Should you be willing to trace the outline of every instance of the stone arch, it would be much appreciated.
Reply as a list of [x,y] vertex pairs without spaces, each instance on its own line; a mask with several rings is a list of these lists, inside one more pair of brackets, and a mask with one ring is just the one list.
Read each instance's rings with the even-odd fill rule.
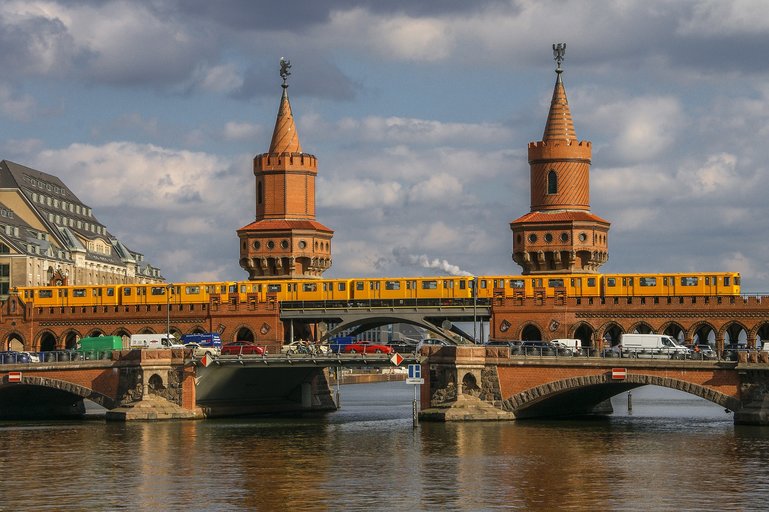
[[749,337],[756,340],[756,348],[761,348],[761,346],[769,340],[769,320],[757,323],[749,333]]
[[205,329],[206,328],[199,325],[195,325],[189,332],[189,334],[204,334],[208,332],[210,332]]
[[150,374],[147,380],[147,388],[150,394],[162,395],[167,386],[162,375],[158,373],[150,373]]
[[234,337],[232,341],[243,341],[256,342],[256,338],[255,333],[249,326],[245,325],[241,325],[234,330]]
[[700,397],[732,411],[738,410],[741,405],[738,398],[689,382],[669,377],[629,373],[623,381],[613,381],[610,371],[603,374],[568,378],[540,385],[520,392],[502,401],[503,409],[516,413],[549,399],[567,392],[595,386],[616,386],[617,392],[608,395],[612,396],[624,392],[631,388],[649,385],[654,385],[685,392]]
[[575,339],[580,339],[582,347],[594,347],[594,337],[596,332],[593,327],[593,326],[586,322],[581,322],[572,326],[569,336]]
[[692,340],[692,343],[700,343],[704,342],[710,344],[709,335],[711,332],[714,338],[713,342],[715,343],[718,339],[718,331],[711,323],[702,321],[704,322],[698,322],[691,326],[687,337]]
[[4,350],[20,351],[24,350],[25,344],[25,338],[19,331],[13,330],[7,336],[4,345]]
[[740,343],[740,333],[744,331],[746,338],[746,343],[749,347],[752,341],[748,336],[749,330],[745,325],[738,321],[730,321],[722,326],[718,332],[718,336],[723,339],[725,344],[736,344]]
[[105,331],[103,329],[99,328],[95,328],[87,332],[86,338],[87,337],[97,337],[106,335]]
[[65,350],[72,350],[76,349],[77,341],[82,337],[79,332],[73,329],[69,329],[63,333],[60,339],[61,348]]
[[17,386],[21,384],[44,387],[64,391],[92,401],[105,408],[112,409],[118,405],[112,398],[89,388],[61,380],[45,377],[29,376],[23,375],[20,383],[8,384],[0,383],[0,389],[10,386]]
[[38,340],[32,348],[33,350],[42,351],[48,352],[57,350],[57,338],[54,332],[48,329],[44,329],[38,333]]
[[520,334],[518,339],[525,340],[543,340],[542,334],[544,331],[540,325],[532,321],[530,321],[521,326]]
[[609,321],[599,327],[596,331],[600,338],[599,338],[604,346],[611,346],[619,344],[621,335],[625,332],[621,325],[618,323],[613,321]]
[[648,322],[643,321],[639,321],[630,325],[627,331],[628,334],[633,333],[643,334],[647,334],[654,333],[654,330]]
[[690,343],[690,339],[686,339],[686,332],[684,328],[678,322],[674,321],[670,321],[663,323],[659,330],[661,334],[667,335],[672,337],[682,343]]
[[465,395],[478,397],[479,395],[480,397],[481,389],[478,384],[480,377],[479,375],[476,375],[477,371],[470,370],[465,373],[461,380],[461,393]]

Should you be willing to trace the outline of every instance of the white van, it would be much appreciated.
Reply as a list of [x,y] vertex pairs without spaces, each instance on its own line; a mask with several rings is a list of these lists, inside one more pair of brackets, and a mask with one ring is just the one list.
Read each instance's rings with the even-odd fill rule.
[[555,339],[550,342],[556,346],[561,350],[568,351],[575,355],[579,355],[582,349],[582,343],[580,339]]
[[683,359],[691,357],[691,350],[685,347],[672,337],[667,335],[653,334],[622,334],[620,343],[623,357],[656,358],[660,358]]
[[185,346],[181,344],[175,339],[174,334],[160,333],[158,334],[135,334],[130,337],[129,347],[133,349],[160,349],[183,348]]

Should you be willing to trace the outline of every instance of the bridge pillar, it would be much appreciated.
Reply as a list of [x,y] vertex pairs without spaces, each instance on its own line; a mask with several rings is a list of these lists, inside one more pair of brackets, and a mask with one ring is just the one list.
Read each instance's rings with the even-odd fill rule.
[[760,425],[764,426],[769,425],[769,370],[744,370],[739,372],[740,376],[740,399],[741,407],[734,412],[734,423],[748,425]]

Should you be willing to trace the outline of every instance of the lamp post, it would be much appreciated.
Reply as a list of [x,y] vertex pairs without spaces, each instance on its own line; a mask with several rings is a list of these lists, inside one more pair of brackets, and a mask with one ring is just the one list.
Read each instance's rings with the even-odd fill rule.
[[166,337],[170,346],[170,342],[171,344],[170,335],[170,295],[173,287],[171,284],[167,284],[166,288],[167,306],[167,322]]
[[477,307],[477,277],[472,277],[470,281],[471,282],[473,297],[473,339],[475,344],[477,344],[477,334],[476,330],[477,320],[477,313],[476,315]]

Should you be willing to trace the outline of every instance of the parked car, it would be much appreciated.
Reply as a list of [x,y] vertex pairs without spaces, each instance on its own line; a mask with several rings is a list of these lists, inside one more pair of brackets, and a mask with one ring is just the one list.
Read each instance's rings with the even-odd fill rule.
[[548,356],[558,354],[558,347],[557,347],[548,341],[538,340],[528,340],[521,343],[521,353],[528,355],[544,355]]
[[417,343],[412,341],[392,341],[388,343],[394,350],[395,352],[402,353],[412,353],[416,351]]
[[223,345],[221,351],[221,355],[249,355],[253,354],[262,355],[266,353],[264,348],[248,341],[234,341]]
[[38,363],[40,362],[40,358],[38,354],[25,351],[19,353],[21,354],[25,354],[28,358],[30,363]]
[[695,344],[690,346],[686,346],[691,349],[691,358],[698,360],[708,360],[717,358],[717,354],[711,346],[707,344]]
[[220,355],[221,349],[211,346],[203,346],[196,342],[191,342],[184,344],[184,348],[192,350],[192,353],[197,357],[202,357],[206,355],[210,357]]
[[0,352],[0,363],[7,364],[15,364],[30,363],[31,361],[28,353],[24,352],[12,351],[8,351],[4,352]]
[[380,353],[389,354],[394,352],[393,348],[389,345],[375,344],[368,342],[355,342],[343,346],[343,353],[363,353],[361,354]]

